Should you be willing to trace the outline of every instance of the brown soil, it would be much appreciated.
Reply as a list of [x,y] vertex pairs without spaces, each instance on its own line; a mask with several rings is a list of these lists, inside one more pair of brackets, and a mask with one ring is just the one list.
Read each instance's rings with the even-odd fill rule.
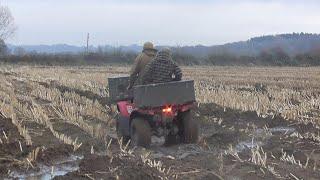
[[[11,168],[13,168],[22,163],[18,162],[23,158],[26,157],[32,148],[31,146],[27,146],[23,137],[21,137],[19,133],[17,128],[12,124],[11,119],[4,118],[1,114],[0,117],[0,136],[2,143],[0,143],[0,177],[7,174]],[[20,146],[20,142],[21,144],[21,149]],[[21,150],[22,147],[22,152]]]
[[[34,165],[41,164],[50,165],[75,153],[85,156],[79,165],[79,170],[54,178],[58,179],[157,179],[166,177],[171,180],[174,175],[181,179],[275,179],[279,177],[286,179],[320,179],[320,154],[320,141],[310,138],[299,138],[292,136],[293,131],[302,134],[310,133],[319,134],[319,130],[311,124],[300,124],[296,122],[284,120],[279,115],[273,118],[269,117],[265,118],[259,117],[253,112],[243,112],[230,109],[225,109],[215,104],[200,104],[195,111],[196,118],[200,123],[200,139],[198,144],[180,144],[167,147],[156,145],[152,145],[150,149],[135,149],[133,156],[120,153],[119,146],[114,139],[110,148],[106,151],[106,142],[92,137],[78,127],[56,119],[52,119],[55,130],[78,140],[83,143],[79,151],[73,152],[72,146],[64,145],[40,124],[25,121],[23,125],[29,128],[33,146],[26,146],[24,139],[20,136],[16,127],[12,124],[10,119],[6,119],[0,116],[0,138],[4,143],[0,144],[0,177],[8,177],[8,170],[15,170],[29,153],[38,146],[42,148]],[[51,88],[56,86],[61,92],[72,91],[91,99],[98,99],[101,104],[108,104],[107,99],[99,97],[91,92],[87,92],[60,86],[53,82],[41,84]],[[252,145],[259,144],[267,156],[266,167],[252,162],[252,148],[249,143],[253,141]],[[150,159],[162,162],[166,172],[170,169],[170,173],[166,174],[142,162],[140,156],[150,152]],[[12,81],[17,89],[16,93],[23,93],[31,90],[25,84],[19,81]],[[294,156],[296,162],[280,160],[284,152],[289,156]],[[228,153],[231,147],[238,152],[239,158]],[[276,130],[272,133],[271,128],[292,128],[288,131]],[[22,145],[23,151],[20,150],[19,141]],[[90,154],[92,146],[95,154]],[[3,131],[7,135],[8,139],[4,138]],[[99,120],[91,122],[98,124]],[[274,167],[274,171],[269,169]],[[7,76],[15,76],[11,74]]]
[[60,121],[55,121],[53,125],[53,126],[56,131],[61,132],[66,135],[72,138],[73,139],[78,139],[78,142],[81,142],[82,144],[80,148],[77,152],[78,153],[86,154],[91,152],[91,147],[93,147],[95,151],[96,150],[100,151],[104,150],[104,145],[102,146],[100,145],[105,143],[103,141],[92,137],[87,133],[83,130],[81,129],[77,126]]
[[[167,147],[155,145],[149,150],[151,154],[150,157],[156,160],[160,160],[166,168],[171,167],[171,171],[180,179],[232,179],[236,178],[241,179],[273,179],[277,177],[266,168],[248,161],[251,157],[251,150],[247,148],[239,152],[240,161],[231,155],[223,155],[226,150],[232,145],[235,149],[240,142],[251,140],[253,136],[258,140],[264,140],[261,146],[267,154],[267,164],[273,167],[280,176],[286,179],[292,179],[294,175],[299,178],[308,179],[318,179],[320,176],[320,170],[313,170],[320,162],[320,156],[319,143],[311,139],[301,139],[294,137],[290,137],[290,133],[280,132],[274,132],[270,138],[255,136],[256,129],[262,129],[266,126],[270,128],[275,127],[289,127],[294,128],[296,132],[304,134],[309,127],[309,132],[317,132],[317,130],[309,125],[297,124],[278,118],[259,118],[255,113],[249,112],[241,112],[228,109],[225,111],[220,107],[214,104],[201,104],[195,113],[202,114],[196,118],[201,122],[201,137],[199,143],[195,145],[185,145],[183,144]],[[68,173],[64,176],[59,176],[54,179],[89,179],[93,178],[98,179],[156,179],[167,176],[155,169],[141,162],[140,155],[146,150],[136,149],[134,157],[126,156],[119,156],[119,145],[114,141],[109,149],[113,155],[112,161],[110,156],[102,155],[91,155],[88,150],[98,142],[91,138],[82,131],[71,125],[65,126],[57,121],[54,128],[71,136],[76,136],[86,142],[83,146],[86,150],[78,152],[85,155],[80,164],[78,171]],[[17,139],[23,142],[23,138],[18,134],[17,130],[8,119],[1,119],[1,129],[5,131],[9,138],[9,143],[6,145],[1,145],[0,155],[5,156],[23,157],[27,152],[21,153],[17,144]],[[38,162],[50,165],[57,160],[72,155],[72,147],[64,145],[59,145],[51,146],[48,143],[46,149],[41,151],[38,157]],[[283,151],[290,155],[294,155],[296,161],[300,161],[303,167],[287,162],[279,160]],[[8,165],[8,161],[2,161],[1,166],[1,174],[5,174],[9,169],[14,167]],[[105,144],[100,142],[101,150],[95,150],[99,152],[105,148]],[[222,119],[221,123],[214,121],[214,119]],[[247,129],[247,132],[242,130]]]
[[[273,119],[269,118],[259,118],[255,113],[249,112],[241,112],[228,109],[224,112],[222,108],[214,104],[201,104],[196,112],[202,115],[198,118],[201,123],[202,138],[197,145],[186,145],[182,144],[168,147],[160,146],[152,146],[150,150],[153,159],[162,161],[165,167],[171,167],[171,171],[175,173],[179,179],[250,179],[274,179],[277,177],[266,168],[248,161],[251,157],[251,150],[248,148],[239,152],[240,160],[231,155],[223,155],[225,151],[231,145],[235,148],[240,142],[252,139],[255,133],[255,129],[261,129],[266,126],[270,128],[277,127],[292,127],[298,132],[303,134],[306,125],[296,124],[278,117]],[[312,170],[320,161],[320,151],[318,150],[319,144],[308,140],[291,137],[284,132],[273,132],[271,137],[268,138],[255,135],[258,140],[263,139],[261,146],[267,154],[267,164],[272,167],[279,176],[286,179],[293,179],[294,177],[306,179],[318,179],[320,176],[320,170]],[[155,177],[149,175],[155,170],[140,164],[136,158],[130,159],[117,159],[112,163],[110,163],[110,158],[106,156],[91,155],[82,160],[79,170],[55,179],[88,179],[93,178],[100,179],[115,179],[118,177],[121,179],[151,179]],[[279,160],[283,151],[290,155],[294,155],[296,161],[300,161],[303,167],[287,162]],[[214,118],[222,118],[222,124],[212,122]],[[134,152],[138,158],[144,150],[138,149]],[[120,167],[115,172],[109,170],[116,167]],[[241,132],[248,127],[248,132]],[[111,146],[115,150],[117,145]],[[311,131],[317,131],[312,128]],[[134,162],[133,166],[130,165]]]
[[164,175],[157,170],[146,165],[136,158],[128,156],[126,157],[116,156],[111,158],[107,156],[87,155],[80,164],[80,169],[76,172],[68,173],[67,175],[55,178],[55,180],[80,179],[94,178],[95,179],[135,179],[140,180],[159,179]]
[[100,104],[105,105],[110,105],[110,102],[108,98],[102,97],[101,96],[90,91],[85,91],[78,89],[72,88],[62,85],[55,81],[50,81],[50,83],[42,82],[36,82],[43,86],[47,88],[56,88],[63,93],[66,92],[75,92],[75,93],[85,97],[89,99],[93,99],[98,101]]
[[66,157],[69,157],[73,152],[73,148],[71,145],[61,144],[60,145],[52,147],[47,148],[49,149],[45,149],[45,150],[40,152],[37,158],[38,160],[38,162],[45,163],[43,164],[49,165],[53,164],[58,161]]

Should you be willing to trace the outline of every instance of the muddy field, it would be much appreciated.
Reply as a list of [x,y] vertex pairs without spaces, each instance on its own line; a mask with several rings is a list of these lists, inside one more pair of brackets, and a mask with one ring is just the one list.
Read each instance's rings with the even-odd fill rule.
[[[113,106],[108,102],[108,94],[100,87],[107,86],[105,80],[99,79],[100,76],[116,76],[125,74],[127,68],[120,67],[110,68],[59,68],[33,67],[7,67],[0,70],[1,81],[0,92],[1,103],[0,128],[0,178],[11,179],[144,179],[294,179],[320,179],[320,140],[318,123],[319,117],[319,88],[317,84],[319,69],[307,69],[314,75],[298,81],[303,81],[306,93],[302,90],[301,83],[293,86],[294,75],[302,69],[281,69],[286,71],[286,75],[275,76],[272,69],[265,69],[266,74],[261,73],[259,77],[279,78],[275,81],[257,78],[252,80],[251,76],[243,75],[248,69],[223,69],[225,74],[230,74],[230,79],[226,79],[213,75],[211,80],[201,75],[202,71],[194,72],[193,68],[185,68],[184,73],[188,79],[195,79],[196,83],[198,104],[194,111],[194,116],[200,123],[200,138],[197,144],[180,144],[167,147],[161,145],[162,140],[154,137],[151,149],[135,148],[120,143],[115,134],[114,119],[116,113]],[[290,104],[285,111],[277,112],[271,106],[266,111],[261,104],[257,110],[227,103],[231,100],[226,99],[221,103],[214,93],[234,93],[229,95],[236,96],[243,92],[251,94],[241,94],[241,98],[258,97],[263,100],[264,95],[268,96],[272,105],[281,102],[274,94],[278,89],[281,93],[283,89],[294,92],[287,97],[283,92],[282,97]],[[217,88],[217,82],[224,85],[223,89],[203,93],[199,87],[203,82],[203,87]],[[298,112],[297,117],[289,116],[289,107]],[[242,79],[234,80],[236,73],[242,72]],[[315,102],[311,109],[307,103],[311,100]],[[304,112],[308,113],[308,118],[301,118]],[[241,101],[246,105],[250,105],[251,101]],[[262,69],[249,69],[250,71],[257,71]],[[303,105],[303,110],[296,110]],[[256,87],[259,80],[260,89]],[[248,82],[244,82],[244,78],[248,78]],[[296,91],[301,93],[295,96]],[[70,78],[66,81],[63,77]],[[261,115],[265,111],[269,113]],[[226,92],[228,88],[233,89]]]

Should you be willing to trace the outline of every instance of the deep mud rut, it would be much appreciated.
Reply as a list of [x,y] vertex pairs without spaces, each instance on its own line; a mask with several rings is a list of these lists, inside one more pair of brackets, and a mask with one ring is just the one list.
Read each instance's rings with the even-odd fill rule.
[[4,174],[4,175],[8,174],[8,170],[12,168],[18,168],[21,164],[21,163],[18,159],[22,157],[26,156],[27,153],[30,152],[31,148],[30,146],[26,146],[23,137],[20,136],[18,131],[16,127],[11,123],[11,120],[6,118],[0,114],[0,133],[1,131],[0,140],[0,175]]
[[[213,104],[200,105],[195,112],[198,117],[196,117],[201,123],[201,138],[198,144],[183,144],[166,147],[158,145],[153,145],[149,150],[139,149],[135,149],[135,154],[139,155],[149,152],[150,158],[161,161],[164,167],[170,168],[179,179],[273,179],[277,178],[286,179],[318,179],[320,175],[317,165],[319,162],[319,143],[313,140],[291,137],[293,133],[319,132],[310,125],[298,125],[293,122],[287,121],[277,117],[273,118],[259,118],[255,113],[249,112],[237,112],[229,109],[225,110]],[[108,171],[107,175],[100,172],[108,167],[117,165],[106,163],[108,156],[89,156],[81,162],[79,170],[56,178],[58,179],[81,178],[108,178],[120,176],[124,179],[131,178],[144,179],[157,178],[162,175],[153,171],[155,176],[148,176],[149,171],[141,165],[139,170],[130,166],[130,161],[118,166],[120,167],[131,167],[126,172],[131,173],[135,170],[137,174],[144,174],[144,178],[137,176],[124,176],[122,170],[115,173]],[[256,164],[249,160],[252,156],[251,150],[261,146],[267,155],[266,165]],[[284,153],[290,156],[294,156],[297,163],[299,160],[302,166],[281,159]],[[225,153],[230,150],[231,146],[238,154],[238,158],[231,154]],[[266,166],[272,167],[275,170],[270,172]],[[102,161],[100,165],[92,162]]]
[[[57,139],[42,125],[26,121],[24,125],[29,128],[31,137],[34,142],[32,146],[26,146],[24,140],[19,134],[17,129],[12,123],[10,119],[0,116],[0,137],[2,141],[0,145],[0,178],[35,179],[159,179],[240,179],[320,179],[320,142],[318,138],[309,134],[319,135],[319,131],[310,124],[300,124],[296,122],[285,120],[277,116],[273,118],[269,117],[265,118],[258,117],[255,112],[242,112],[229,109],[225,109],[214,104],[201,104],[194,110],[195,118],[200,122],[200,138],[198,144],[180,144],[167,147],[155,142],[150,149],[136,148],[130,151],[132,147],[125,148],[120,146],[114,135],[113,128],[104,140],[94,138],[76,126],[64,123],[58,119],[51,119],[54,123],[54,129],[72,137],[78,137],[83,144],[79,150],[74,152],[72,146],[63,144]],[[38,156],[33,165],[22,163],[35,148],[40,148]],[[29,92],[28,87],[21,82],[12,81],[16,87],[18,94]],[[70,89],[59,87],[65,92]],[[53,84],[45,84],[50,88]],[[79,92],[83,96],[86,92]],[[94,95],[87,94],[87,98]],[[22,144],[22,151],[19,145]]]
[[[198,144],[182,144],[166,147],[156,144],[152,145],[151,149],[135,149],[134,153],[136,157],[126,157],[120,158],[116,157],[115,162],[110,163],[110,157],[107,155],[89,155],[84,158],[81,163],[78,171],[69,173],[64,176],[59,176],[55,179],[89,179],[93,178],[98,179],[120,178],[121,179],[157,179],[161,177],[184,179],[291,179],[319,179],[320,175],[318,165],[320,158],[319,143],[311,139],[304,139],[291,137],[294,133],[319,132],[310,125],[298,125],[280,118],[260,118],[251,112],[237,112],[229,109],[225,110],[213,104],[200,105],[200,107],[194,112],[200,116],[196,117],[201,123],[201,137]],[[146,153],[150,153],[149,158],[163,163],[163,167],[170,168],[170,173],[165,175],[156,171],[151,170],[150,167],[140,162],[137,157]],[[266,165],[257,164],[252,161],[252,150],[261,147],[266,154]],[[295,156],[295,163],[280,159],[285,152],[289,156]],[[238,155],[225,152],[230,152],[231,147]],[[117,150],[117,146],[115,143],[111,149]],[[136,164],[131,164],[133,160]],[[302,165],[297,165],[299,161]]]

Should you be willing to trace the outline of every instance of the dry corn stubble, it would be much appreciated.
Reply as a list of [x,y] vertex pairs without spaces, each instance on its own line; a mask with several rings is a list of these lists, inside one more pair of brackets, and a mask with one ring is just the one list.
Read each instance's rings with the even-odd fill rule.
[[[251,111],[256,112],[258,116],[265,117],[269,116],[272,117],[279,115],[286,119],[294,120],[300,123],[312,123],[315,127],[319,127],[320,113],[320,101],[319,94],[320,80],[318,68],[309,68],[301,70],[300,68],[264,68],[216,67],[210,68],[206,67],[188,68],[183,68],[185,78],[195,79],[197,98],[200,103],[215,103],[225,108],[237,109],[243,111]],[[43,82],[49,84],[53,82],[58,85],[67,87],[70,89],[92,92],[103,97],[108,96],[107,87],[107,77],[127,74],[128,69],[119,67],[105,68],[79,68],[75,67],[69,68],[38,68],[26,67],[24,68],[13,69],[9,72],[22,76],[21,80],[29,79],[30,81]],[[36,84],[37,88],[32,91],[32,96],[47,100],[56,108],[55,112],[63,119],[69,123],[75,124],[83,129],[92,136],[99,137],[99,127],[96,131],[93,126],[89,126],[83,119],[84,116],[92,116],[108,122],[112,119],[108,114],[106,109],[100,104],[92,99],[88,99],[73,92],[68,92],[62,93],[57,89],[53,87],[46,87]],[[269,155],[260,148],[252,149],[252,157],[248,160],[243,159],[231,148],[228,153],[235,157],[238,161],[249,162],[261,167],[262,171],[267,170],[279,178],[279,174],[268,162]],[[25,112],[25,116],[34,116],[39,123],[46,123],[46,117],[41,115],[41,111],[35,106],[33,110],[28,112],[22,109],[29,109],[16,103],[15,107]],[[309,134],[296,134],[298,138],[311,139],[319,143],[319,135],[311,133]],[[295,164],[300,167],[299,162],[294,163],[291,156],[286,155],[282,158],[284,162]],[[65,142],[73,143],[63,136],[56,135]],[[12,86],[12,82],[6,82],[7,86]],[[156,163],[151,162],[151,166],[157,167]],[[292,177],[297,178],[293,173]],[[9,101],[4,99],[2,102]],[[11,93],[7,92],[5,96]]]

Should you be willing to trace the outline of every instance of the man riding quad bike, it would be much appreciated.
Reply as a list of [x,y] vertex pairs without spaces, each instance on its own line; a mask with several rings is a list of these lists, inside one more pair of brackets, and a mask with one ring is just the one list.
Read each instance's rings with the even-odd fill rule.
[[[198,124],[193,117],[192,110],[195,104],[194,81],[179,81],[181,78],[181,71],[171,60],[165,63],[165,58],[170,58],[167,49],[159,52],[154,60],[147,65],[144,74],[141,79],[142,85],[133,86],[133,94],[125,88],[129,81],[129,77],[109,78],[109,94],[111,99],[116,102],[119,114],[116,122],[117,136],[125,141],[130,141],[135,146],[149,147],[151,143],[151,137],[154,135],[158,137],[165,137],[165,144],[172,144],[177,142],[190,143],[196,143],[198,138]],[[163,63],[165,68],[155,68],[162,67]],[[159,73],[150,73],[155,71]],[[164,83],[161,79],[166,80]]]
[[130,89],[135,85],[137,85],[137,80],[141,77],[146,65],[154,58],[157,52],[157,50],[156,50],[151,42],[147,42],[145,43],[144,43],[142,52],[140,53],[139,54],[136,58],[130,72],[130,77],[129,84],[127,88]]

